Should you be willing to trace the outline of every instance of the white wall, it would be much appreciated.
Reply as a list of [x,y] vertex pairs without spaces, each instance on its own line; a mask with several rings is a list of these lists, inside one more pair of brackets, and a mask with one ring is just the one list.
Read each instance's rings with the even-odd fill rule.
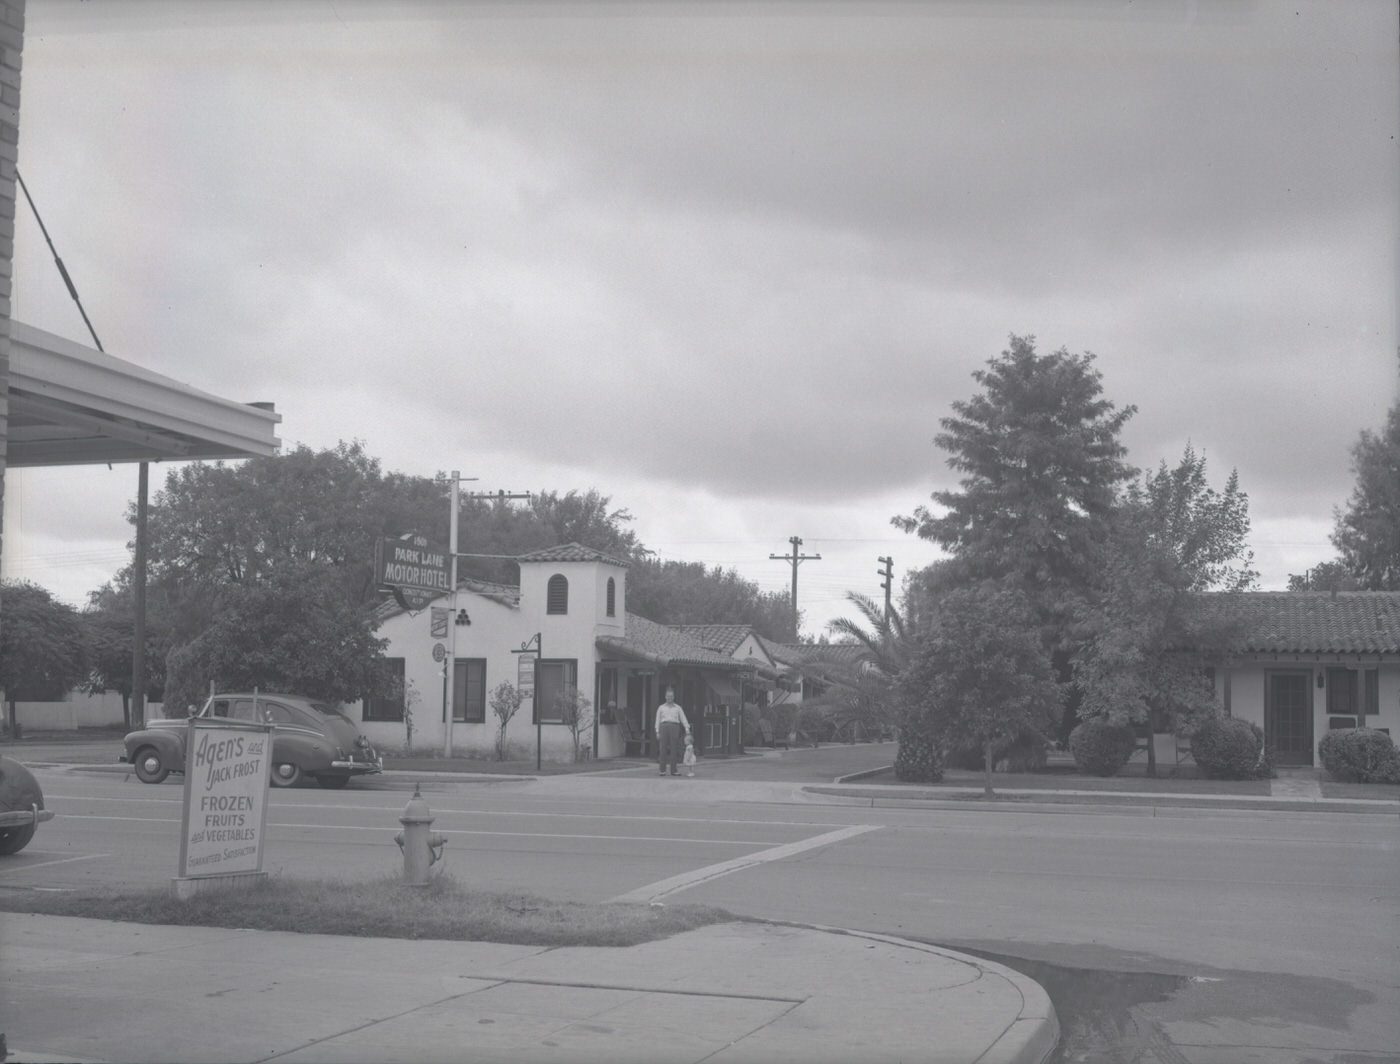
[[[37,702],[16,702],[16,714],[21,730],[75,731],[81,728],[92,728],[121,726],[124,722],[122,696],[114,691],[95,695],[74,691],[63,701]],[[148,719],[160,717],[161,704],[147,702],[146,715]],[[5,712],[8,721],[8,707]]]
[[[1312,703],[1314,750],[1314,765],[1321,766],[1316,747],[1328,731],[1328,720],[1326,690],[1317,686],[1317,676],[1330,667],[1345,667],[1361,669],[1376,667],[1374,662],[1258,661],[1239,664],[1230,669],[1231,714],[1265,728],[1265,674],[1271,670],[1307,671],[1310,677],[1308,685]],[[1366,727],[1388,729],[1392,737],[1400,743],[1400,663],[1388,663],[1379,665],[1379,714],[1365,717]],[[1217,675],[1217,700],[1223,704],[1224,677],[1222,669]]]

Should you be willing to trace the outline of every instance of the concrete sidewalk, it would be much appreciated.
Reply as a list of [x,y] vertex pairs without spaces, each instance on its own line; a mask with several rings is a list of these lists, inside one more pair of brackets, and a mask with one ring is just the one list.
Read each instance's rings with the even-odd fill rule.
[[832,929],[741,923],[719,925],[628,948],[565,948],[301,935],[292,933],[111,923],[74,918],[6,914],[0,1024],[10,1046],[7,1064],[47,1062],[399,1062],[677,1062],[930,1062],[940,1064],[1042,1064],[1056,1047],[1058,1026],[1049,998],[1035,982],[1003,966],[917,943]]

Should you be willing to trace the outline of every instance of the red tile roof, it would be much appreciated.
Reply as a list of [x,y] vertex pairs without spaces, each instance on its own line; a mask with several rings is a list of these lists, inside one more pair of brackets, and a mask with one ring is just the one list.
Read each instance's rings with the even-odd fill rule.
[[625,618],[626,630],[625,636],[601,635],[596,638],[596,645],[603,650],[626,657],[665,665],[694,666],[732,670],[747,668],[746,663],[705,647],[675,628],[658,624],[628,611]]
[[688,638],[711,650],[731,656],[753,632],[751,626],[731,624],[684,624],[668,626],[680,632]]
[[854,666],[871,655],[868,648],[856,643],[835,643],[831,644],[782,644],[772,648],[774,659],[783,663],[800,668],[804,665],[814,664]]
[[540,549],[520,556],[516,559],[518,563],[541,562],[602,562],[625,568],[630,567],[630,563],[575,542]]
[[[1246,623],[1242,650],[1253,652],[1400,654],[1400,592],[1247,592],[1234,597]],[[1219,595],[1211,597],[1228,602],[1233,596]]]

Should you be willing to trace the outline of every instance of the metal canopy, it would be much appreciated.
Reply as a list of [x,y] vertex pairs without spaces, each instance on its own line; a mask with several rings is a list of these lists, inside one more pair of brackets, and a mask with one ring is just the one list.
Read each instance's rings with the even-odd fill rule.
[[92,348],[12,320],[7,464],[13,468],[101,463],[225,459],[276,455],[280,444],[274,428],[282,420],[270,403],[240,403],[222,399]]

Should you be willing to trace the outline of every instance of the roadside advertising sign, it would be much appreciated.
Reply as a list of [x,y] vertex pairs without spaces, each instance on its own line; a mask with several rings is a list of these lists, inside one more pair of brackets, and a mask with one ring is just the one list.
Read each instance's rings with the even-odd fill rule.
[[272,752],[272,724],[219,719],[191,718],[188,723],[179,877],[196,878],[261,872]]
[[414,534],[401,538],[384,538],[376,552],[377,584],[391,590],[401,606],[412,611],[420,610],[435,598],[451,591],[450,556],[446,547],[432,543],[424,536]]

